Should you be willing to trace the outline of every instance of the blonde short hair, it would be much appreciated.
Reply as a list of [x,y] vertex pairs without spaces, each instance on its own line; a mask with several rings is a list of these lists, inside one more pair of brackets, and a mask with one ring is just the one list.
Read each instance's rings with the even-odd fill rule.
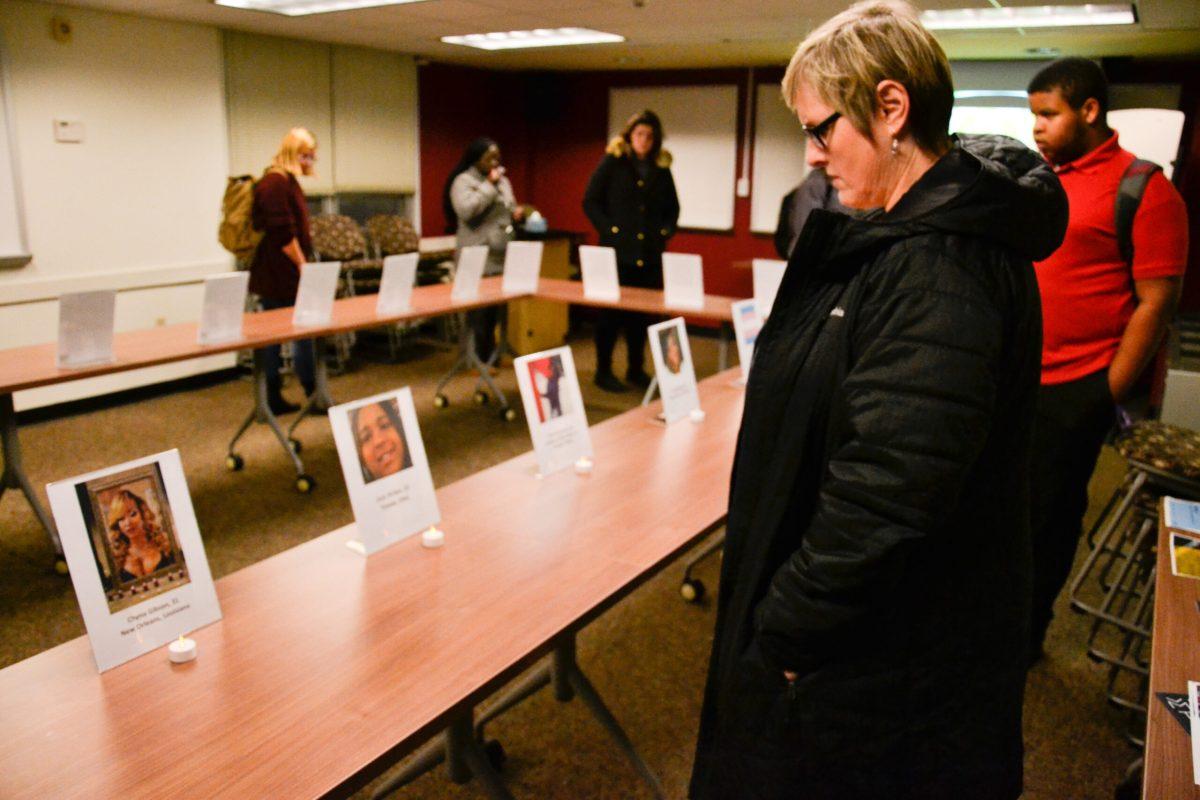
[[899,0],[865,0],[834,16],[808,35],[794,53],[781,85],[786,105],[794,110],[795,95],[802,84],[810,86],[824,102],[842,114],[863,134],[869,133],[871,118],[877,110],[876,86],[883,80],[895,80],[904,86],[910,96],[908,127],[920,148],[937,152],[947,143],[950,114],[953,106],[953,85],[947,56],[930,32],[920,22],[915,8]]
[[288,132],[283,139],[277,152],[272,161],[272,166],[283,169],[292,174],[298,176],[304,174],[299,159],[300,152],[304,150],[312,151],[316,149],[316,140],[311,131],[302,127],[295,127]]

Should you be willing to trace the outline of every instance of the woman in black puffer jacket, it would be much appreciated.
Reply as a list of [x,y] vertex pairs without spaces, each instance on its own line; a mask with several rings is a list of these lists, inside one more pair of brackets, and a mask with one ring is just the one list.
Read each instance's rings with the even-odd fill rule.
[[[599,235],[599,244],[615,248],[620,285],[647,288],[663,288],[661,256],[676,229],[680,208],[671,169],[671,154],[662,148],[663,132],[661,122],[654,112],[647,110],[630,118],[620,135],[610,142],[605,155],[593,174],[584,195],[583,208]],[[627,387],[612,373],[611,362],[618,331],[624,330],[628,356],[626,377],[629,382],[641,388],[648,386],[650,379],[643,367],[646,327],[654,321],[640,313],[606,310],[599,312],[596,325],[597,369],[595,379],[597,385],[608,391],[622,391]]]
[[757,340],[734,465],[715,636],[690,794],[693,799],[778,798],[792,800],[1015,800],[1022,792],[1022,706],[1030,595],[1028,459],[1040,361],[1040,306],[1032,260],[1043,258],[1061,243],[1067,220],[1067,200],[1053,172],[1034,152],[1003,136],[959,140],[946,134],[953,95],[946,57],[908,5],[868,1],[830,20],[800,46],[784,79],[784,91],[809,136],[808,162],[824,168],[846,207],[876,210],[862,219],[814,209],[792,254],[769,319]]

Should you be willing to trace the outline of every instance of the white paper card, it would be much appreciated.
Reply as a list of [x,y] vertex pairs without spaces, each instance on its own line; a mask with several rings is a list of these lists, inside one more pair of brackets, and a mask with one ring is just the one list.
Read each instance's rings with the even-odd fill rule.
[[692,410],[700,408],[700,404],[692,359],[684,319],[677,318],[649,326],[648,332],[658,385],[663,404],[663,415],[668,424],[688,416]]
[[662,257],[664,284],[664,303],[668,308],[689,309],[703,309],[705,301],[702,260],[701,256],[696,254],[664,253]]
[[299,327],[311,327],[328,325],[331,320],[333,306],[341,266],[341,262],[314,262],[305,264],[302,269],[293,317],[293,325]]
[[537,291],[543,252],[543,243],[539,241],[512,241],[507,244],[502,282],[502,291],[507,294],[525,294]]
[[743,382],[748,379],[755,343],[763,322],[757,311],[757,301],[751,298],[746,300],[736,301],[731,304],[731,312],[741,372]]
[[379,316],[387,316],[402,313],[410,309],[412,293],[420,254],[415,252],[398,255],[391,255],[384,258],[381,281],[375,313]]
[[767,259],[753,259],[752,264],[754,298],[757,302],[758,313],[764,321],[769,316],[787,265],[786,261]]
[[410,389],[405,388],[333,407],[328,413],[364,554],[372,554],[427,528],[440,520],[440,513]]
[[1200,502],[1189,501],[1168,497],[1165,501],[1165,526],[1200,534]]
[[1190,729],[1193,775],[1194,784],[1200,785],[1200,723],[1197,718],[1200,714],[1200,703],[1197,696],[1200,695],[1200,682],[1189,681],[1188,686]]
[[164,645],[185,634],[220,619],[221,613],[178,451],[174,450],[47,485],[47,492],[97,666],[102,672]]
[[114,361],[113,346],[116,291],[102,290],[61,295],[59,302],[59,314],[57,364],[60,368],[70,368]]
[[525,413],[541,474],[547,475],[571,466],[582,456],[591,457],[593,453],[587,421],[572,353],[569,347],[561,347],[516,358],[514,364]]
[[457,301],[475,300],[478,296],[480,283],[486,264],[489,248],[485,245],[463,247],[459,255],[450,299]]
[[585,298],[606,301],[620,301],[620,290],[615,251],[612,247],[604,247],[581,245],[579,251]]
[[203,345],[213,344],[237,340],[242,337],[244,317],[249,278],[249,271],[240,271],[210,277],[205,280],[203,304],[198,332],[198,342]]

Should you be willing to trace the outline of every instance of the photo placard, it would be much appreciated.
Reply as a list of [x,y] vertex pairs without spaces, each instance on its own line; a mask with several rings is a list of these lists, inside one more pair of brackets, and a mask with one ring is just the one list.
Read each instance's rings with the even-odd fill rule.
[[571,350],[565,346],[519,357],[513,361],[524,409],[541,475],[545,476],[570,467],[582,456],[592,457],[593,453],[584,406]]
[[441,516],[410,389],[406,387],[334,407],[329,410],[329,417],[363,552],[370,555],[425,529],[439,521]]
[[529,294],[537,291],[544,246],[541,241],[512,241],[507,244],[502,282],[502,291],[507,294]]
[[703,309],[705,300],[702,260],[701,256],[696,254],[663,253],[662,260],[664,283],[664,303],[668,308],[689,309]]
[[111,290],[67,293],[60,297],[57,351],[57,364],[59,368],[72,368],[112,362],[114,358],[113,344],[115,320],[115,306],[116,292]]
[[451,299],[457,301],[475,300],[479,294],[480,283],[486,265],[489,249],[486,245],[477,245],[461,248],[457,263],[451,295]]
[[391,255],[384,258],[379,293],[377,299],[376,312],[377,316],[390,316],[408,311],[411,307],[411,300],[420,253],[413,252],[399,255]]
[[1182,530],[1200,535],[1200,502],[1189,501],[1167,496],[1164,500],[1164,523],[1166,527]]
[[584,296],[589,299],[615,302],[620,300],[620,289],[615,250],[610,247],[580,245],[579,253],[584,291]]
[[754,298],[757,302],[757,309],[761,319],[766,320],[769,316],[787,265],[786,261],[770,259],[752,259],[752,265]]
[[746,300],[736,301],[731,304],[731,312],[741,372],[741,379],[743,383],[748,379],[755,343],[763,322],[757,310],[757,301],[752,298]]
[[314,262],[305,264],[301,271],[299,286],[293,316],[293,325],[297,327],[315,327],[327,325],[331,321],[333,305],[341,266],[341,262]]
[[243,336],[243,323],[248,289],[249,271],[238,271],[206,278],[204,286],[204,296],[200,322],[198,329],[198,343],[204,345],[214,344],[238,340]]
[[47,485],[47,493],[98,669],[103,672],[221,618],[221,613],[178,451],[173,450]]
[[669,424],[688,416],[692,411],[701,408],[685,324],[682,316],[664,322],[649,326],[648,333],[660,395],[662,399],[664,420]]

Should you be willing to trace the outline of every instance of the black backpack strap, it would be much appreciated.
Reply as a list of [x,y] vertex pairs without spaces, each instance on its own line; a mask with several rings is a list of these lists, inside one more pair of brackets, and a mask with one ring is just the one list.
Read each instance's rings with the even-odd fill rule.
[[1133,260],[1133,245],[1132,236],[1134,219],[1143,197],[1147,184],[1154,173],[1161,170],[1160,166],[1150,161],[1135,158],[1121,178],[1115,200],[1115,226],[1119,251],[1123,260],[1132,267]]

